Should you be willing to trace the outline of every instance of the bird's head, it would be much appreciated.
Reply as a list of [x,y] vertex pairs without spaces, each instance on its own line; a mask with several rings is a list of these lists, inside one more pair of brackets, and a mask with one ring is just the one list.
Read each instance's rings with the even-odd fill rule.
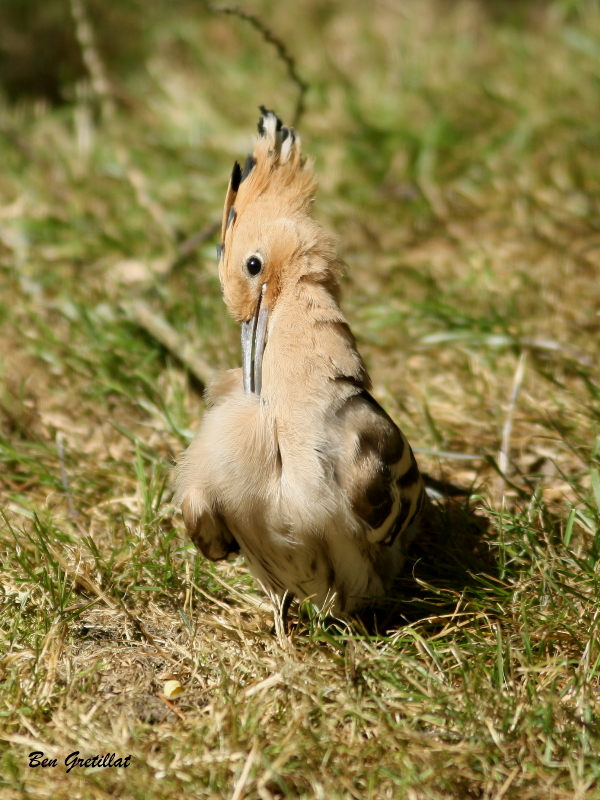
[[284,288],[302,279],[324,284],[334,293],[341,274],[340,263],[337,259],[334,241],[309,214],[317,183],[311,164],[301,157],[300,138],[293,128],[286,127],[273,112],[262,107],[253,154],[247,156],[244,168],[235,162],[226,197],[222,227],[222,242],[218,245],[219,273],[224,298],[230,313],[242,326],[242,356],[245,391],[260,394],[262,356],[266,342],[269,314]]

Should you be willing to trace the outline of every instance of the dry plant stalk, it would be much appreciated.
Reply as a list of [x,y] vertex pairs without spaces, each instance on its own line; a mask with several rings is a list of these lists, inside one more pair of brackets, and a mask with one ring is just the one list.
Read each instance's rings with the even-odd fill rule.
[[309,88],[309,84],[301,78],[297,71],[295,59],[290,54],[284,42],[265,25],[259,17],[236,6],[222,6],[212,5],[211,9],[216,12],[232,15],[244,20],[261,33],[265,41],[274,46],[280,59],[284,62],[290,79],[298,86],[299,94],[292,122],[293,127],[299,125],[305,110],[305,96]]
[[504,492],[506,484],[506,478],[510,463],[510,445],[514,416],[519,395],[525,373],[526,361],[526,353],[524,350],[520,355],[514,375],[510,399],[506,417],[502,430],[501,445],[498,457],[499,476],[497,490],[498,502],[501,502]]
[[83,59],[90,76],[93,90],[100,102],[103,116],[107,121],[114,119],[115,107],[112,92],[103,61],[98,52],[93,29],[85,7],[84,0],[71,0],[70,6],[75,25],[76,36],[80,46]]
[[196,379],[203,389],[212,381],[214,370],[199,356],[191,353],[189,344],[186,344],[170,324],[160,315],[152,310],[144,301],[139,300],[134,302],[122,304],[123,311],[150,335],[166,348],[171,354],[185,366]]
[[[90,76],[92,89],[100,104],[104,120],[109,123],[114,123],[116,119],[113,91],[107,76],[107,71],[96,44],[93,27],[85,6],[85,0],[71,0],[71,11],[75,24],[76,34],[81,50],[83,59]],[[121,142],[115,140],[114,147],[115,157],[123,169],[133,190],[138,205],[146,211],[157,224],[164,237],[165,246],[169,254],[169,261],[173,261],[174,255],[175,232],[164,209],[151,195],[148,189],[147,180],[142,171],[132,164],[132,160],[127,150]],[[114,124],[111,128],[114,134]]]

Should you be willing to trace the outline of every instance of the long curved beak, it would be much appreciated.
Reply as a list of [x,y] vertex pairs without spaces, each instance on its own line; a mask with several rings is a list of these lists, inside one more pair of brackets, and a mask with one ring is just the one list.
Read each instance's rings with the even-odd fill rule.
[[262,365],[264,349],[266,344],[266,335],[269,309],[264,306],[264,297],[266,292],[267,284],[263,284],[261,294],[254,314],[251,320],[242,323],[241,329],[242,363],[244,391],[248,393],[252,392],[260,396],[262,384]]

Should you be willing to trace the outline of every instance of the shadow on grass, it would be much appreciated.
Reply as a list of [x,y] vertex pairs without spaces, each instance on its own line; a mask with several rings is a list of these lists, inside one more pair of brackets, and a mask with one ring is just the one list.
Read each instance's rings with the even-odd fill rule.
[[469,600],[481,599],[482,590],[486,592],[495,585],[500,588],[497,562],[487,539],[489,520],[469,508],[468,501],[447,498],[438,504],[432,503],[423,521],[419,535],[409,548],[404,569],[395,582],[390,597],[362,611],[357,621],[368,635],[386,634],[405,625],[429,620],[432,627],[443,627],[456,609],[461,596]]

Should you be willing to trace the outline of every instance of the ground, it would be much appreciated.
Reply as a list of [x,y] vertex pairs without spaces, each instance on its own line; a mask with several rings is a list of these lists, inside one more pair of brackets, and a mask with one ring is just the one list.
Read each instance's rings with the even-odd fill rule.
[[[261,102],[291,121],[300,91],[276,50],[248,20],[179,2],[148,31],[135,69],[104,57],[85,6],[72,0],[83,73],[64,103],[12,98],[0,104],[0,790],[2,798],[243,798],[572,799],[600,797],[600,644],[598,602],[600,483],[600,120],[600,7],[597,2],[506,3],[381,0],[245,4],[282,41],[308,87],[297,129],[321,179],[315,214],[337,237],[348,268],[342,304],[373,376],[374,394],[404,430],[429,474],[472,489],[472,498],[440,503],[411,551],[406,572],[385,604],[365,619],[336,624],[306,607],[293,609],[291,636],[272,635],[273,613],[240,558],[211,565],[194,550],[170,501],[174,459],[190,440],[203,414],[202,384],[210,371],[239,364],[239,333],[222,304],[216,270],[216,228],[233,160],[246,157]],[[73,754],[131,756],[130,766],[64,768],[64,758]],[[34,750],[58,765],[29,767]]]

